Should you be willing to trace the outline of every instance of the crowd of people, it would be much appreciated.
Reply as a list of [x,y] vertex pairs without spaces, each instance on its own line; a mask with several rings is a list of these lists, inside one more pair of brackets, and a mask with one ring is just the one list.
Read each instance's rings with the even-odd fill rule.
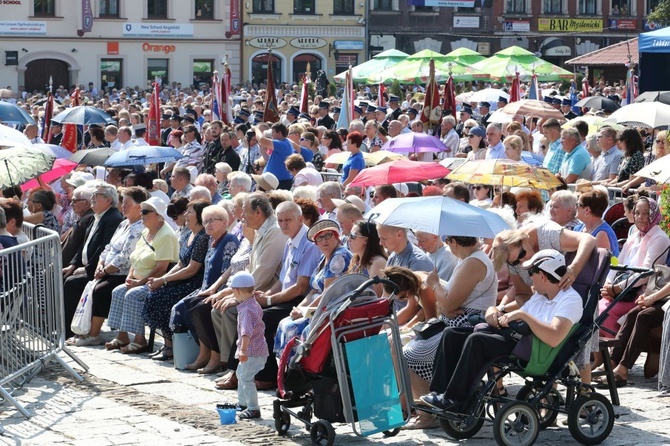
[[[213,119],[210,97],[194,92],[163,97],[160,144],[178,149],[184,158],[158,166],[130,169],[82,165],[58,181],[22,192],[20,187],[4,189],[0,209],[0,243],[6,248],[27,239],[20,230],[24,221],[45,226],[61,234],[67,344],[80,347],[99,346],[125,354],[150,353],[151,360],[166,361],[174,357],[173,335],[190,332],[199,344],[199,354],[185,369],[203,375],[218,374],[216,389],[237,389],[246,409],[238,415],[244,420],[261,417],[255,391],[275,388],[280,356],[288,340],[309,330],[310,317],[323,295],[337,279],[349,273],[386,277],[398,285],[398,321],[408,341],[402,350],[410,371],[413,398],[444,409],[460,402],[472,386],[471,364],[459,363],[459,354],[491,339],[465,341],[472,331],[467,315],[482,314],[493,326],[527,318],[542,340],[555,346],[579,317],[571,285],[596,247],[607,249],[624,264],[649,268],[666,261],[670,239],[660,227],[661,211],[655,196],[662,186],[635,174],[645,165],[666,155],[667,133],[603,125],[594,134],[585,120],[565,126],[559,120],[517,116],[508,124],[488,123],[490,103],[463,104],[456,119],[449,114],[433,127],[419,120],[421,104],[409,93],[403,102],[397,96],[387,95],[388,108],[376,105],[371,94],[356,100],[355,115],[347,128],[338,128],[339,100],[317,96],[312,100],[309,114],[299,112],[296,92],[284,91],[279,95],[280,122],[264,123],[262,91],[237,105],[234,123]],[[565,184],[551,191],[454,182],[443,178],[408,184],[357,185],[356,176],[368,167],[363,154],[377,151],[390,139],[409,132],[433,133],[443,141],[447,150],[407,155],[413,159],[436,162],[445,158],[506,159],[547,168]],[[441,195],[497,213],[510,227],[492,239],[426,232],[379,224],[369,218],[370,211],[388,198]],[[622,386],[656,326],[664,329],[659,376],[660,396],[670,396],[670,364],[666,353],[670,339],[670,321],[661,308],[670,291],[670,286],[646,296],[643,281],[636,295],[617,303],[603,329],[623,342],[612,352],[617,384]],[[118,124],[87,129],[90,148],[105,145],[120,151],[146,143],[146,97],[123,94],[97,102]],[[629,194],[624,203],[630,228],[625,237],[617,236],[605,214],[610,205],[609,187],[617,187]],[[90,333],[77,336],[69,327],[82,293],[90,293],[93,303]],[[584,381],[591,381],[591,368],[601,366],[596,338],[587,345],[577,361]],[[413,337],[412,326],[437,317],[449,328],[441,336]],[[602,291],[601,310],[625,288],[627,279],[610,274]],[[564,311],[539,315],[543,299],[567,301]],[[164,340],[159,350],[148,353],[147,328],[157,330]],[[436,420],[424,414],[414,418],[407,428],[436,428]],[[115,336],[106,343],[101,334],[105,320]],[[381,297],[391,292],[378,284],[373,290]],[[345,151],[341,163],[328,158]],[[568,265],[564,253],[576,253]]]

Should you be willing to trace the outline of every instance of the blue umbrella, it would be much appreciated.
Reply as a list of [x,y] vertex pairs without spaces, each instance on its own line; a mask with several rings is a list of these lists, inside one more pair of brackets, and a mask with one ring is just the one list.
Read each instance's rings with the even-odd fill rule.
[[27,111],[20,107],[14,104],[8,102],[0,101],[0,119],[3,123],[20,124],[24,125],[31,124],[35,124],[34,119],[29,115]]
[[175,149],[170,147],[150,146],[132,146],[126,150],[119,151],[108,158],[104,165],[108,167],[116,167],[135,166],[152,164],[170,162],[183,158],[183,155]]
[[406,228],[443,236],[464,236],[492,238],[501,231],[510,229],[501,217],[494,213],[448,197],[432,196],[428,197],[394,198],[385,200],[370,211],[367,216],[374,219],[376,223],[381,224]]
[[82,125],[99,124],[104,125],[117,123],[103,110],[89,106],[78,106],[67,109],[55,116],[52,120],[61,123],[68,123]]
[[52,155],[58,159],[66,159],[70,158],[73,154],[69,150],[57,145],[47,144],[31,144],[26,146],[38,149],[42,151],[47,154]]

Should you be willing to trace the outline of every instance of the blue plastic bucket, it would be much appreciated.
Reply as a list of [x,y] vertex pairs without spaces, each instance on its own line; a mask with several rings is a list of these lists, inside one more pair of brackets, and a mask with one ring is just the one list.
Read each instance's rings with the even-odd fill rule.
[[185,369],[186,365],[193,363],[197,357],[199,352],[199,346],[192,337],[190,333],[173,333],[173,359],[175,368],[181,370]]
[[235,408],[224,408],[226,409],[217,408],[220,419],[221,424],[223,425],[236,424],[236,412],[237,412]]

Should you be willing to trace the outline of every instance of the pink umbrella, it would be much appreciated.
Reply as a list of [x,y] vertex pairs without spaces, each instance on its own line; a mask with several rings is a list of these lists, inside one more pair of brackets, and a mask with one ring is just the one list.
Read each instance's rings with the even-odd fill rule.
[[415,181],[420,181],[430,179],[442,178],[451,173],[449,169],[436,162],[426,162],[412,161],[405,159],[401,159],[364,169],[356,176],[351,184],[353,186],[372,186]]
[[[77,164],[66,159],[57,159],[54,163],[53,168],[49,171],[39,176],[43,183],[49,183],[62,177],[76,168]],[[36,178],[21,185],[21,189],[25,191],[41,185]]]
[[401,134],[388,141],[382,146],[381,150],[387,150],[393,152],[401,153],[434,152],[439,152],[448,150],[444,143],[434,136],[428,134],[411,132]]

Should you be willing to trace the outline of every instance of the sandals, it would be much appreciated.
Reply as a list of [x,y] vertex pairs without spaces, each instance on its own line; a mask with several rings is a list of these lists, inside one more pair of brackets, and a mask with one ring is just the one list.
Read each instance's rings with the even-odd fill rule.
[[241,420],[253,419],[257,419],[261,418],[261,415],[260,410],[255,410],[245,409],[238,414],[238,418]]
[[[594,383],[596,383],[596,388],[601,389],[608,389],[609,385],[607,377],[602,376],[593,379]],[[614,384],[616,388],[623,387],[627,385],[627,379],[622,378],[619,374],[613,373],[614,379]]]
[[116,338],[109,342],[106,342],[105,345],[106,350],[117,350],[122,348],[128,345],[128,343],[125,343]]
[[140,344],[133,342],[131,342],[131,343],[125,346],[120,348],[120,352],[124,354],[139,354],[148,351],[148,345],[146,344]]

